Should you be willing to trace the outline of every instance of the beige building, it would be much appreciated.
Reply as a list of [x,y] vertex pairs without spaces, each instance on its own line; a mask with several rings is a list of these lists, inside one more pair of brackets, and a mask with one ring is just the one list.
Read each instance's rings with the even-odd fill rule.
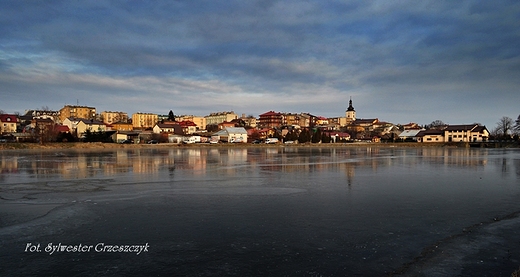
[[486,142],[489,137],[489,133],[486,127],[476,124],[469,125],[447,125],[444,129],[440,130],[432,129],[424,131],[420,131],[416,136],[418,142]]
[[251,115],[249,116],[244,115],[246,114],[242,114],[242,117],[239,119],[242,119],[246,124],[246,126],[251,126],[249,127],[256,128],[257,126],[257,118]]
[[190,121],[196,124],[196,128],[199,130],[205,130],[206,128],[206,119],[205,117],[189,115],[183,115],[176,118],[176,121]]
[[488,130],[485,126],[481,126],[477,124],[473,124],[469,125],[448,125],[446,129],[444,129],[444,142],[483,142],[488,140],[489,134]]
[[210,115],[206,116],[205,115],[206,122],[206,126],[209,125],[217,125],[223,122],[229,122],[235,119],[238,119],[238,115],[232,111],[230,112],[223,112],[211,113]]
[[103,132],[107,131],[106,126],[103,122],[92,120],[88,120],[83,119],[79,120],[76,126],[76,131],[77,137],[81,138],[88,129],[91,132]]
[[112,130],[119,131],[133,131],[133,127],[132,123],[122,122],[116,122],[110,125],[112,125]]
[[128,114],[124,112],[120,112],[118,111],[114,112],[110,111],[105,111],[101,113],[101,118],[104,123],[108,124],[112,124],[118,122],[128,122]]
[[137,128],[139,129],[152,128],[157,124],[158,120],[158,116],[157,114],[147,113],[134,113],[132,116],[132,122],[134,129]]
[[95,119],[96,117],[96,109],[93,107],[84,106],[80,106],[66,105],[59,111],[60,113],[59,120],[60,118],[60,123],[62,123],[68,118],[74,118],[91,119]]

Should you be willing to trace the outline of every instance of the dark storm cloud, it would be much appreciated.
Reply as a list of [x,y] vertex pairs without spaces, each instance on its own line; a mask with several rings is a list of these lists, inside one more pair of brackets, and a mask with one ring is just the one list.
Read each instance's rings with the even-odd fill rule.
[[[2,84],[16,92],[16,82],[27,82],[24,86],[38,88],[38,81],[49,87],[49,99],[59,99],[69,92],[72,99],[78,94],[117,96],[171,97],[184,102],[198,100],[198,106],[210,112],[227,108],[226,103],[238,110],[244,107],[257,114],[270,109],[307,111],[328,116],[341,116],[351,95],[361,104],[374,99],[385,101],[383,107],[363,107],[367,113],[399,122],[405,121],[437,119],[434,113],[415,120],[408,114],[398,115],[403,105],[416,106],[421,102],[447,106],[445,96],[450,96],[479,105],[491,90],[499,97],[518,100],[515,89],[518,85],[520,64],[520,5],[510,1],[466,1],[462,2],[444,1],[199,1],[50,1],[41,2],[4,1],[0,6],[0,68]],[[454,108],[448,116],[471,112]],[[230,94],[240,95],[241,101],[227,100]],[[425,109],[406,107],[417,112]],[[507,112],[516,112],[512,106]],[[63,95],[51,91],[64,91]]]

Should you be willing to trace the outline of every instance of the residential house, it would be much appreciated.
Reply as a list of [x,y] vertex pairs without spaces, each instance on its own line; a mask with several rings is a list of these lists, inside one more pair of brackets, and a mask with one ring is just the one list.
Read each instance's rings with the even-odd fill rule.
[[9,114],[1,114],[0,117],[0,134],[16,133],[17,131],[18,118],[17,115]]
[[107,131],[105,123],[91,119],[79,119],[79,120],[76,126],[76,134],[78,138],[80,138],[84,136],[84,135],[87,131],[94,132],[105,132]]
[[190,115],[184,115],[177,117],[176,120],[181,122],[184,121],[191,121],[196,125],[197,131],[204,130],[206,129],[206,125],[207,125],[205,117]]
[[226,129],[224,128],[236,127],[236,122],[229,122],[225,121],[227,122],[222,122],[218,124],[218,129],[221,130]]
[[153,133],[157,134],[166,133],[172,133],[181,135],[184,134],[182,126],[177,122],[158,122],[153,128]]
[[178,122],[178,125],[180,125],[184,134],[193,134],[197,132],[197,126],[193,121],[185,120],[183,121]]
[[49,131],[54,130],[55,122],[51,119],[50,118],[40,119],[36,118],[31,121],[31,128],[43,131]]
[[60,115],[59,116],[60,122],[62,123],[68,118],[74,118],[95,119],[96,117],[96,110],[94,107],[82,106],[66,105],[59,111]]
[[114,130],[120,132],[124,132],[133,131],[133,125],[132,123],[124,122],[115,122],[111,124],[112,126],[112,130]]
[[221,141],[233,143],[247,143],[248,139],[248,134],[244,127],[228,127],[213,134],[213,137],[218,136]]
[[63,125],[67,126],[71,132],[72,134],[77,135],[76,128],[77,130],[77,126],[81,119],[77,118],[67,118],[63,121]]
[[383,136],[391,134],[395,134],[396,137],[400,132],[398,128],[393,124],[388,122],[378,121],[373,124],[373,131],[379,134],[379,136]]
[[424,131],[424,129],[406,129],[398,135],[398,138],[403,141],[417,141],[418,138],[417,135],[420,131]]
[[321,116],[318,116],[316,122],[316,124],[321,126],[325,126],[329,124],[329,119],[325,117]]
[[350,140],[351,137],[350,134],[349,134],[345,132],[342,132],[327,130],[322,131],[329,136],[331,137],[333,143],[334,143],[342,141],[346,141]]
[[428,130],[421,130],[421,131],[417,133],[416,137],[418,142],[444,142],[444,130],[434,129],[430,129]]
[[263,139],[274,136],[276,134],[276,130],[272,128],[265,128],[257,130],[258,135],[259,133],[259,138]]

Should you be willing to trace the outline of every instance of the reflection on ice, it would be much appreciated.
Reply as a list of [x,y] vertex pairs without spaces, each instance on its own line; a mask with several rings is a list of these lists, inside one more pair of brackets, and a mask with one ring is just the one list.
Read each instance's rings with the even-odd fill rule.
[[[178,275],[199,275],[201,268],[208,269],[215,275],[306,275],[347,276],[351,275],[380,276],[399,268],[419,255],[423,249],[460,233],[466,227],[520,210],[517,199],[520,194],[520,154],[519,150],[439,148],[395,148],[373,147],[316,148],[302,147],[244,148],[176,148],[91,151],[30,152],[0,151],[0,258],[12,264],[15,275],[30,275],[35,272],[51,273],[67,260],[78,259],[82,263],[70,264],[71,268],[83,275],[94,275],[108,268],[114,269],[114,275],[129,275],[127,269],[174,269]],[[36,255],[25,255],[16,249],[29,242],[82,243],[83,238],[90,239],[89,243],[129,243],[150,242],[154,250],[139,260],[130,260],[128,256],[62,255],[46,259]],[[100,271],[91,271],[96,265]]]

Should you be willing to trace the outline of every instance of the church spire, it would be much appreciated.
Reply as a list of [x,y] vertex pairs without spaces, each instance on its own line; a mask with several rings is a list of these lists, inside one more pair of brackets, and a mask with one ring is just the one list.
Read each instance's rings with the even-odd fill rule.
[[346,118],[348,122],[351,122],[356,120],[356,113],[352,104],[352,97],[350,97],[349,105],[346,111]]
[[347,109],[347,111],[355,111],[353,106],[352,103],[352,98],[350,97],[349,105]]

